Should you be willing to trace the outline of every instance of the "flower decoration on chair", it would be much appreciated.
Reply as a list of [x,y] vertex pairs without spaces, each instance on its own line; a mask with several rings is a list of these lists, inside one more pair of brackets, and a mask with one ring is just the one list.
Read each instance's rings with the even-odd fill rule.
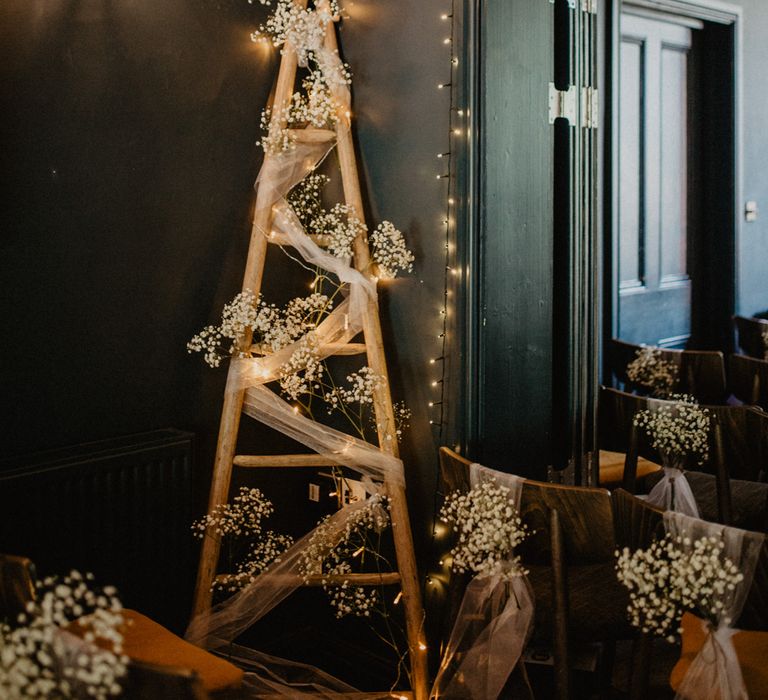
[[701,466],[709,456],[710,412],[707,408],[700,406],[694,397],[686,394],[674,394],[669,397],[669,401],[659,402],[650,408],[639,412],[635,415],[634,424],[644,430],[650,438],[653,448],[658,451],[666,465],[682,468],[688,460],[693,460]]
[[448,495],[440,512],[442,521],[452,525],[457,536],[457,543],[450,553],[453,570],[460,573],[470,571],[482,576],[489,576],[503,572],[511,576],[521,575],[527,573],[520,564],[519,558],[513,555],[514,549],[528,536],[528,529],[522,522],[514,503],[510,499],[510,489],[490,480],[481,483],[466,493],[456,492]]
[[[628,589],[630,600],[628,611],[631,624],[643,632],[662,637],[671,643],[676,641],[683,612],[691,612],[717,626],[723,610],[723,599],[742,581],[743,576],[736,565],[723,554],[724,542],[713,536],[705,536],[692,541],[686,537],[668,535],[653,543],[650,547],[632,552],[627,548],[617,555],[617,575],[620,582]],[[722,624],[729,625],[731,620],[724,620]]]
[[663,359],[661,349],[645,345],[637,350],[636,356],[627,366],[626,371],[628,379],[634,384],[648,391],[657,398],[668,398],[678,386],[679,380],[679,371],[677,365]]
[[36,585],[36,598],[18,618],[14,626],[0,623],[0,697],[9,700],[19,700],[34,697],[61,698],[90,697],[100,700],[121,694],[120,680],[126,673],[128,659],[122,653],[122,606],[113,587],[98,589],[92,585],[93,576],[72,571],[68,576],[47,578]]
[[258,488],[241,487],[237,495],[228,503],[219,506],[192,525],[193,534],[201,539],[206,535],[220,537],[227,547],[226,554],[234,573],[214,581],[213,589],[233,593],[253,582],[258,575],[268,569],[270,565],[280,561],[280,555],[294,543],[290,536],[263,528],[263,521],[273,514],[274,506]]

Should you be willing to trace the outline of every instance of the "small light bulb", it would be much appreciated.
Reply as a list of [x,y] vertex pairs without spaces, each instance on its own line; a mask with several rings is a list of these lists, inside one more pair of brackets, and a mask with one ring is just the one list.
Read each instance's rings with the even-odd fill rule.
[[451,39],[448,37],[443,40],[444,45],[447,45],[451,43]]
[[449,197],[447,201],[448,201],[448,204],[453,205],[455,203],[455,199],[451,197]]
[[419,642],[419,650],[424,651],[428,648],[427,647],[423,642]]
[[430,407],[434,407],[434,402],[429,402],[428,405]]
[[448,14],[444,13],[440,15],[440,18],[441,20],[446,21],[448,18]]
[[453,130],[454,135],[461,135],[462,132],[460,128],[459,130],[458,128]]
[[458,116],[463,116],[464,114],[464,110],[461,109],[457,111]]
[[403,594],[401,590],[395,598],[393,602],[394,605],[397,605],[401,599]]
[[431,383],[431,386],[437,386],[438,382],[436,380]]
[[429,362],[431,363],[429,364],[435,364],[436,360],[435,358],[431,358]]

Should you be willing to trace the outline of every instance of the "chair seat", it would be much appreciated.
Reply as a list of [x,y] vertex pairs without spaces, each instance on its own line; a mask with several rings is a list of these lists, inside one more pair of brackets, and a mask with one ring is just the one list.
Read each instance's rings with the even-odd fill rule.
[[[230,662],[186,641],[144,615],[133,610],[125,609],[123,615],[125,621],[123,627],[123,653],[132,660],[162,666],[190,669],[196,673],[203,688],[208,692],[214,692],[237,688],[242,684],[244,672]],[[73,622],[69,629],[74,633],[82,634],[85,628]]]
[[[601,486],[620,486],[623,481],[626,454],[621,452],[616,452],[604,450],[599,450],[599,480]],[[649,475],[662,469],[661,465],[655,463],[642,457],[638,457],[637,468],[637,478],[641,479]]]
[[[567,567],[568,613],[569,635],[577,639],[588,641],[630,638],[635,635],[627,619],[628,591],[618,582],[613,561],[607,563],[573,566]],[[535,636],[550,638],[553,629],[555,608],[552,590],[552,570],[550,566],[525,564],[529,572],[528,577],[535,594]]]
[[[768,632],[739,631],[732,637],[741,668],[748,696],[752,700],[768,700],[768,663]],[[682,619],[682,646],[681,655],[670,676],[670,685],[676,692],[695,657],[705,642],[706,635],[702,627],[701,619],[687,612]]]

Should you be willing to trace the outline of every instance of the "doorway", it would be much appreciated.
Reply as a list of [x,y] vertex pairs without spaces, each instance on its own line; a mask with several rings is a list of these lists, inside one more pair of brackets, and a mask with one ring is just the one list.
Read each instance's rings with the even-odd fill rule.
[[605,337],[674,348],[730,349],[730,317],[734,309],[736,277],[735,255],[738,238],[738,110],[740,10],[717,3],[664,0],[624,2],[615,1],[609,22],[610,50],[608,85],[610,94],[606,164]]

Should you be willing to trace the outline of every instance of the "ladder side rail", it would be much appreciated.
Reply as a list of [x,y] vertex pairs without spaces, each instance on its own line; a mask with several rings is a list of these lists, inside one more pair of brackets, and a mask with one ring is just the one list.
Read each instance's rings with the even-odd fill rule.
[[[233,465],[245,391],[239,384],[238,377],[230,363],[222,409],[207,512],[212,512],[215,508],[228,500]],[[272,226],[272,208],[263,202],[264,195],[257,191],[253,222],[242,289],[251,291],[256,295],[260,293],[268,244],[266,233]],[[205,536],[202,543],[193,606],[193,617],[209,609],[212,602],[212,587],[220,552],[220,541],[216,537]],[[283,48],[272,110],[273,119],[284,118],[284,106],[288,105],[292,97],[297,69],[297,54],[288,43]],[[250,330],[239,342],[240,347],[249,349],[252,339]],[[297,4],[305,6],[307,0],[298,0]],[[265,161],[271,157],[265,154]]]

